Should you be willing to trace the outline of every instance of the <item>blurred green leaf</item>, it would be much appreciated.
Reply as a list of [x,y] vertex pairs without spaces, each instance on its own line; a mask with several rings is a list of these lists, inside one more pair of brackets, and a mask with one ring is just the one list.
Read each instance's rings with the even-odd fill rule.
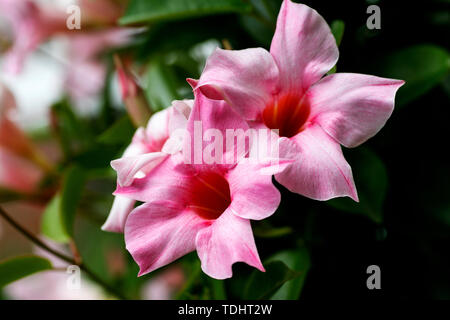
[[30,256],[15,257],[7,260],[0,261],[0,289],[8,284],[25,277],[38,272],[52,269],[51,263],[46,259],[42,258],[38,256],[34,256],[30,255]]
[[164,63],[161,58],[157,58],[152,61],[148,74],[148,86],[146,91],[148,99],[152,108],[154,111],[159,110],[166,108],[172,104],[170,103],[174,100],[180,99],[180,96],[177,91],[177,82],[175,74],[172,68],[171,68]]
[[72,237],[73,235],[74,222],[78,205],[80,201],[86,177],[85,176],[85,171],[81,168],[77,166],[72,166],[67,169],[64,175],[63,183],[61,191],[60,209],[61,211],[61,221],[64,229],[66,233]]
[[219,280],[211,278],[208,278],[212,291],[213,297],[216,300],[224,300],[227,298],[225,289],[224,282],[223,280]]
[[59,139],[60,145],[66,157],[70,157],[75,153],[80,151],[88,147],[92,140],[88,127],[84,125],[73,111],[67,101],[64,100],[58,103],[57,103],[52,106],[52,120],[53,128]]
[[112,159],[118,158],[120,154],[124,147],[120,145],[112,145],[107,144],[97,143],[87,150],[73,158],[73,163],[87,170],[100,169],[105,169],[110,168],[110,163]]
[[345,23],[341,20],[334,20],[331,24],[331,29],[332,33],[335,38],[337,46],[339,46],[342,40],[345,28]]
[[251,11],[251,5],[245,1],[241,0],[173,0],[169,1],[165,0],[131,0],[124,16],[118,21],[122,24],[131,24],[149,22],[176,20],[194,17],[224,13],[243,13]]
[[348,151],[349,164],[351,164],[360,202],[358,203],[349,198],[338,198],[327,201],[328,204],[337,209],[346,212],[361,214],[366,216],[377,223],[381,223],[383,219],[383,206],[386,194],[388,183],[388,177],[386,169],[383,163],[375,153],[367,148],[362,147]]
[[255,225],[253,229],[254,234],[256,237],[265,238],[273,238],[285,236],[291,234],[294,230],[289,226],[273,228],[271,225],[264,221],[261,221],[256,224]]
[[291,269],[295,271],[301,274],[297,277],[284,283],[278,291],[273,295],[271,299],[282,300],[295,300],[299,298],[302,290],[305,279],[310,268],[310,257],[306,247],[302,246],[295,250],[290,250],[282,251],[276,254],[266,261],[274,261],[278,260],[283,262]]
[[252,300],[256,300],[269,299],[284,283],[297,277],[301,274],[294,271],[287,267],[285,263],[277,260],[278,261],[271,261],[265,265],[266,272],[262,272],[258,270],[254,270],[249,278],[244,291],[243,299]]
[[47,237],[57,242],[63,243],[67,243],[70,239],[70,235],[66,231],[64,227],[63,222],[61,211],[61,196],[58,194],[53,197],[53,198],[46,208],[43,215],[41,219],[41,233]]
[[[345,23],[341,20],[334,20],[331,24],[330,28],[331,28],[332,33],[335,38],[337,46],[339,46],[342,40],[345,28]],[[337,70],[336,64],[327,74],[332,74],[336,72]]]
[[434,45],[423,44],[414,46],[395,52],[381,60],[376,65],[375,71],[382,76],[406,81],[405,85],[399,89],[396,100],[398,106],[402,106],[412,101],[425,93],[436,85],[440,83],[445,77],[449,75],[450,65],[450,58],[448,52],[444,49]]
[[125,115],[114,123],[114,124],[105,131],[97,138],[97,142],[104,144],[113,145],[122,145],[129,144],[135,131],[135,128],[132,123],[128,115]]

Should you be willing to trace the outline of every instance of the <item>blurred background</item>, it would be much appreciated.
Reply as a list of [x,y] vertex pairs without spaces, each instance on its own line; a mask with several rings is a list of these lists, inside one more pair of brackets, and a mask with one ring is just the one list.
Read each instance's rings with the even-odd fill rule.
[[[141,299],[260,299],[305,299],[345,297],[450,299],[450,169],[447,149],[450,93],[449,60],[450,1],[431,0],[416,6],[407,1],[365,0],[350,1],[344,5],[336,1],[303,1],[319,12],[330,25],[339,45],[340,55],[335,71],[362,73],[405,80],[406,84],[399,90],[393,115],[379,134],[360,147],[343,151],[352,168],[360,199],[359,205],[345,198],[320,203],[289,192],[277,184],[282,193],[281,207],[270,219],[252,223],[258,249],[267,271],[263,274],[242,263],[235,264],[233,278],[225,281],[212,280],[202,273],[195,252],[152,274],[137,278],[138,267],[124,248],[123,235],[100,231],[111,207],[117,177],[108,164],[113,159],[119,158],[129,143],[139,121],[133,118],[134,111],[124,98],[118,73],[125,72],[142,88],[138,92],[153,112],[169,107],[172,100],[194,97],[185,78],[198,78],[210,53],[217,47],[239,49],[258,47],[269,49],[281,0],[191,0],[136,0],[22,1],[0,0],[0,206],[18,223],[49,246],[81,260],[92,274],[83,274],[81,290],[68,290],[66,285],[68,264],[40,249],[0,217],[0,260],[32,254],[51,260],[54,270],[42,271],[2,287],[0,294],[2,299],[96,299],[124,298]],[[372,264],[381,268],[381,290],[367,290],[367,269]],[[81,30],[66,28],[67,8],[74,4],[81,9]],[[381,29],[367,29],[367,7],[374,4],[381,9]],[[0,279],[0,287],[8,281]]]

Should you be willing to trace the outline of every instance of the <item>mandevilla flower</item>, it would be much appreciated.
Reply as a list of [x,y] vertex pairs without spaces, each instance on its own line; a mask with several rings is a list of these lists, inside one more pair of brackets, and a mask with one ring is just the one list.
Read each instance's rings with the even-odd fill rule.
[[[187,163],[182,152],[172,154],[143,178],[136,179],[128,186],[119,186],[114,194],[145,202],[145,203],[133,210],[126,221],[125,230],[126,247],[140,267],[139,275],[143,275],[169,263],[196,249],[201,262],[202,270],[210,276],[219,279],[232,277],[232,264],[239,261],[264,271],[257,251],[249,219],[261,220],[274,213],[280,202],[280,193],[272,184],[271,175],[283,170],[290,161],[281,161],[275,165],[264,161],[254,162],[245,157],[250,147],[243,152],[238,152],[235,145],[222,144],[223,152],[221,161],[210,164],[203,162],[195,164]],[[200,124],[204,133],[211,129],[219,131],[224,136],[227,129],[242,130],[248,129],[247,123],[222,101],[210,100],[197,93],[192,111],[188,121],[183,150],[194,150],[195,139],[194,128]],[[224,159],[235,159],[232,164]],[[202,140],[204,146],[209,143]]]
[[[176,134],[172,135],[178,129],[185,129],[193,102],[192,100],[184,100],[182,101],[174,101],[170,107],[154,114],[150,119],[145,129],[141,127],[136,132],[130,145],[125,151],[122,158],[111,162],[112,167],[117,171],[118,177],[118,184],[122,186],[127,186],[131,184],[136,177],[143,177],[147,173],[157,166],[170,154],[181,150],[181,146],[177,139]],[[135,201],[125,197],[117,196],[114,202],[107,220],[102,227],[103,231],[122,232],[128,215],[134,207]]]
[[43,42],[53,35],[62,32],[67,31],[66,22],[66,16],[59,12],[43,9],[33,2],[28,0],[16,1],[18,0],[0,0],[0,15],[11,22],[14,39],[13,45],[6,55],[5,68],[12,73],[16,73],[20,71],[26,56],[38,47]]
[[276,175],[277,181],[292,191],[317,200],[327,200],[334,197],[345,196],[358,200],[350,166],[344,158],[340,145],[347,147],[356,147],[374,135],[383,127],[393,110],[395,94],[404,81],[382,78],[363,74],[339,73],[321,77],[334,66],[338,59],[338,49],[334,38],[324,19],[314,10],[304,5],[285,0],[280,10],[276,29],[269,52],[261,48],[256,48],[234,51],[217,49],[209,58],[199,81],[191,81],[192,86],[211,99],[223,99],[255,128],[278,129],[280,136],[289,138],[280,145],[281,155],[296,159],[286,170]]

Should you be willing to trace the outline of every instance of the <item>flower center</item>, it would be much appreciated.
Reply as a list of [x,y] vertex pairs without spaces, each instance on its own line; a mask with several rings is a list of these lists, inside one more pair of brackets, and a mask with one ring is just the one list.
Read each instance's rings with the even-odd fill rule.
[[310,105],[305,95],[286,94],[274,97],[270,103],[266,105],[265,109],[263,110],[262,117],[265,125],[271,129],[279,129],[279,135],[288,138],[292,137],[303,130],[304,126],[308,119],[310,112]]
[[200,217],[210,220],[217,219],[227,209],[231,202],[230,189],[227,180],[220,174],[213,172],[207,172],[205,173],[201,173],[195,176],[193,185],[192,186],[192,198],[189,207],[195,211]]

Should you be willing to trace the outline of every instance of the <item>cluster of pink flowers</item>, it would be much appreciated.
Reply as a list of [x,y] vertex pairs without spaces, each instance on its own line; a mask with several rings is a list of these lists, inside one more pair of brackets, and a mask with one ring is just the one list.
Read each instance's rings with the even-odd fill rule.
[[109,49],[122,46],[130,42],[133,35],[143,30],[136,28],[125,28],[116,26],[116,20],[123,14],[125,0],[116,1],[106,0],[80,0],[78,4],[83,13],[81,22],[82,26],[81,30],[71,30],[66,26],[68,15],[63,11],[58,9],[53,5],[43,5],[31,0],[0,0],[0,18],[5,19],[11,30],[12,42],[4,56],[3,69],[12,74],[17,74],[22,70],[27,57],[43,43],[58,36],[66,39],[68,46],[66,73],[65,85],[72,98],[76,100],[96,95],[104,86],[107,71],[105,66],[100,60],[100,54]]
[[[197,250],[203,271],[210,276],[218,279],[231,278],[233,262],[244,262],[264,272],[249,221],[267,218],[275,212],[280,202],[280,194],[272,182],[272,176],[290,191],[318,200],[347,196],[359,201],[350,168],[344,157],[340,146],[356,147],[374,135],[382,128],[393,111],[395,94],[403,81],[360,74],[340,73],[324,76],[338,61],[338,50],[335,40],[325,20],[314,10],[304,5],[285,0],[282,5],[270,51],[259,48],[240,50],[217,50],[210,56],[199,80],[188,80],[194,91],[194,101],[175,101],[171,107],[152,116],[146,129],[139,128],[122,159],[111,162],[118,175],[116,198],[111,213],[102,229],[125,233],[126,247],[140,267],[140,276],[170,263],[191,251]],[[243,130],[254,128],[270,132],[263,143],[271,144],[275,138],[280,148],[276,162],[269,156],[260,161],[251,161],[247,156],[253,145],[237,150],[232,146],[220,144],[222,155],[229,161],[190,163],[184,162],[183,151],[194,149],[194,126],[199,122],[204,132],[209,128],[224,134],[228,130]],[[186,134],[184,138],[174,134],[182,128]],[[134,208],[135,201],[145,202]]]

